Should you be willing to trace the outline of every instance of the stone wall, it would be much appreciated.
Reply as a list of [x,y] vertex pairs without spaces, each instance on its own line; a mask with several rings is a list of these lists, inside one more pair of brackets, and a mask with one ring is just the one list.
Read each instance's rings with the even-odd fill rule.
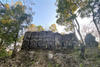
[[74,33],[66,34],[67,35],[62,35],[58,33],[54,33],[50,31],[44,31],[40,32],[26,32],[24,38],[22,46],[22,50],[28,50],[39,49],[37,48],[41,49],[45,49],[58,50],[64,49],[73,48],[74,45],[78,45],[78,40],[75,35]]

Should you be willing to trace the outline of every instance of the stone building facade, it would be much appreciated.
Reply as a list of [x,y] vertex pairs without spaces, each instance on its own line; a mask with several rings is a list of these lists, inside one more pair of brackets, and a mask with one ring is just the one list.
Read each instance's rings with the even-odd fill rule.
[[39,32],[26,32],[24,37],[22,46],[22,50],[26,50],[41,49],[45,49],[56,50],[60,50],[64,49],[73,48],[74,45],[78,45],[78,40],[74,33],[66,34],[67,35],[62,35],[58,33],[54,33],[50,31],[43,31]]

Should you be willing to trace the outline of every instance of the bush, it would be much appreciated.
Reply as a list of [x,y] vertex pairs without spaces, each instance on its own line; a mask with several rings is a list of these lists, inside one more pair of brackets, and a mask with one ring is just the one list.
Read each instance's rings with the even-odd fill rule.
[[80,63],[80,67],[84,67],[82,63]]
[[8,56],[8,53],[4,47],[3,46],[0,50],[0,58],[4,58],[4,57]]

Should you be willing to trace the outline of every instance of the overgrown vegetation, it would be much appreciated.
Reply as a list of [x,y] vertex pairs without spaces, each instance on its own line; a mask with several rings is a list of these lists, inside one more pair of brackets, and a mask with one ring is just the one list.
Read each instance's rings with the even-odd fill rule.
[[0,58],[3,58],[8,57],[12,55],[12,51],[9,51],[7,52],[6,48],[2,47],[1,49],[0,47]]

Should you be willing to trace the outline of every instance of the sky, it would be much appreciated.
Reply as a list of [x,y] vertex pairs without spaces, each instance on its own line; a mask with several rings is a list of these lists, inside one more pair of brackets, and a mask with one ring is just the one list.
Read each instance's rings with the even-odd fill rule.
[[41,25],[45,28],[47,28],[52,24],[56,23],[56,8],[57,8],[55,4],[56,0],[33,0],[35,4],[33,8],[33,9],[35,13],[35,15],[33,17],[33,22],[32,23],[37,25]]

